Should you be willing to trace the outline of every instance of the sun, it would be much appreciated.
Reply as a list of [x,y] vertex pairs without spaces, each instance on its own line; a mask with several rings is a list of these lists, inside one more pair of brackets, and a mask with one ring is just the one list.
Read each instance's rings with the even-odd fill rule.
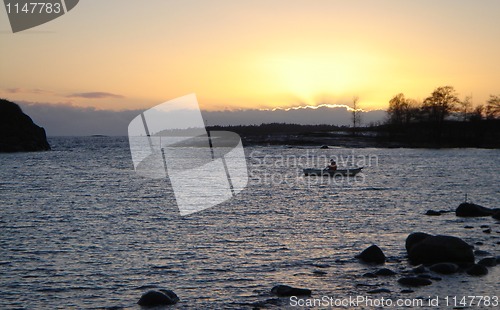
[[298,98],[304,103],[310,105],[319,104],[318,99],[326,95],[330,97],[351,97],[355,95],[358,90],[363,88],[367,84],[374,66],[373,57],[358,53],[335,53],[328,55],[320,55],[312,53],[310,54],[284,55],[279,55],[264,57],[260,60],[260,66],[267,81],[266,85],[284,93],[290,94]]

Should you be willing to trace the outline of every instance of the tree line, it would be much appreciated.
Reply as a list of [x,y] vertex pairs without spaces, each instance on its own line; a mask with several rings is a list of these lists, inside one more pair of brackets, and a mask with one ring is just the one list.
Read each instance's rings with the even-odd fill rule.
[[460,100],[453,86],[443,86],[436,88],[422,103],[410,98],[406,98],[403,93],[396,94],[389,102],[388,115],[387,123],[391,125],[406,125],[415,122],[431,122],[435,124],[442,124],[445,119],[453,117],[455,120],[470,121],[474,121],[486,119],[500,119],[500,95],[491,95],[486,104],[482,104],[475,107],[472,106],[472,98],[468,96]]

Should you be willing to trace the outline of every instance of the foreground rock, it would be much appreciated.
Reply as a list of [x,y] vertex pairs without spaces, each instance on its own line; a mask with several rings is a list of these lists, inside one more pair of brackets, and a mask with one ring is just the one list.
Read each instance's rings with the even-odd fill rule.
[[291,287],[286,285],[276,285],[278,286],[274,286],[271,290],[271,293],[275,294],[275,295],[280,297],[299,296],[310,296],[312,293],[312,291],[308,289],[298,288]]
[[475,217],[492,216],[497,210],[494,209],[490,209],[476,204],[470,203],[465,203],[467,202],[460,204],[457,208],[455,212],[457,217]]
[[138,301],[138,305],[145,307],[154,307],[164,305],[169,305],[176,304],[179,300],[178,296],[174,292],[170,290],[160,290],[158,291],[149,291],[141,296],[140,300]]
[[461,239],[456,237],[440,235],[434,236],[423,233],[413,233],[408,236],[406,240],[406,248],[409,259],[412,264],[431,264],[448,262],[457,263],[474,263],[474,255],[471,246]]
[[429,269],[434,272],[441,274],[445,274],[446,275],[455,273],[459,270],[459,266],[455,264],[451,263],[439,263],[432,265]]
[[495,267],[497,264],[497,259],[494,257],[487,257],[489,258],[484,258],[479,261],[478,264],[487,267]]
[[17,152],[40,151],[50,150],[50,147],[47,141],[45,130],[33,123],[32,119],[28,115],[24,114],[18,105],[4,99],[0,99],[0,152]]
[[388,289],[384,288],[378,288],[380,289],[376,289],[372,290],[366,292],[369,294],[374,294],[384,293],[388,293],[392,292]]
[[386,260],[386,257],[381,249],[376,245],[372,245],[356,256],[356,258],[357,258],[367,263],[384,264]]
[[396,275],[397,273],[387,268],[383,268],[375,272],[375,275],[380,276],[389,276]]
[[405,244],[406,251],[409,252],[412,247],[425,239],[431,236],[430,234],[419,232],[418,232],[410,234],[406,239]]
[[477,264],[475,264],[466,270],[466,273],[472,276],[482,276],[488,274],[488,270],[485,266]]
[[441,214],[441,212],[432,210],[428,210],[425,214],[425,215],[432,216],[440,216]]
[[406,277],[399,279],[397,282],[405,286],[416,287],[421,286],[425,286],[433,284],[431,283],[433,282],[428,279],[427,279],[419,277]]

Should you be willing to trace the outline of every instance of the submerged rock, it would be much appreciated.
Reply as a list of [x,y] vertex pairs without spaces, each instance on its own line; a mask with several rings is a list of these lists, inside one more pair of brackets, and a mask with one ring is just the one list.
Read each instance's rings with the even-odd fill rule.
[[494,257],[487,257],[489,258],[484,258],[480,260],[477,264],[480,265],[487,267],[495,267],[497,264],[497,259]]
[[434,272],[441,274],[452,274],[457,272],[459,268],[459,266],[455,264],[451,263],[438,263],[433,265],[429,268],[429,269]]
[[249,305],[253,306],[253,310],[254,309],[266,308],[267,306],[272,305],[276,306],[280,304],[281,302],[282,301],[278,298],[271,298],[263,301],[262,301],[255,302]]
[[425,266],[423,265],[421,265],[417,267],[412,270],[413,272],[417,274],[421,274],[427,272],[427,270]]
[[376,245],[372,245],[356,256],[356,257],[364,262],[369,263],[381,264],[385,263],[386,259],[386,257],[381,249]]
[[442,213],[438,211],[430,210],[428,210],[425,214],[425,215],[432,216],[440,216]]
[[21,152],[42,151],[51,150],[47,140],[44,128],[37,126],[28,115],[24,114],[20,107],[14,103],[4,99],[0,99],[0,152]]
[[497,219],[495,220],[500,220],[500,211],[495,212],[492,216],[492,218]]
[[376,272],[375,271],[375,275],[382,276],[389,276],[396,275],[397,273],[387,268],[383,268],[381,269]]
[[276,285],[278,286],[274,286],[271,290],[271,293],[275,294],[275,295],[280,297],[299,296],[309,296],[313,293],[310,289],[296,288],[290,286],[284,285]]
[[313,273],[314,275],[323,276],[321,275],[326,275],[327,273],[327,272],[319,270],[314,270]]
[[433,282],[428,279],[427,279],[419,277],[404,277],[400,279],[399,278],[398,283],[399,283],[406,286],[414,287],[431,285],[432,283]]
[[463,217],[475,217],[490,216],[494,214],[496,212],[492,209],[490,209],[476,204],[464,202],[458,206],[455,212],[456,216]]
[[157,291],[149,291],[142,295],[138,302],[138,305],[146,307],[154,307],[162,305],[171,305],[177,303],[179,300],[178,296],[174,292],[170,290],[161,290]]
[[380,289],[376,289],[368,291],[366,292],[369,294],[385,293],[389,293],[392,292],[388,289],[384,288],[378,288]]
[[472,276],[482,276],[488,274],[488,270],[485,266],[477,264],[475,264],[466,270],[466,273]]
[[491,254],[487,251],[481,250],[477,250],[473,252],[475,253],[474,254],[477,256],[486,256]]
[[406,240],[406,247],[410,261],[414,264],[432,264],[445,262],[460,263],[474,263],[474,255],[471,246],[461,239],[457,237],[440,235],[434,236],[422,233],[413,233],[408,236]]

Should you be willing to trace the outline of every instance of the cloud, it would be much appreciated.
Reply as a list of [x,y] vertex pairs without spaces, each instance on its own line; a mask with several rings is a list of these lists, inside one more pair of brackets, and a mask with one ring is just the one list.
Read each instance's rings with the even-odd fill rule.
[[79,107],[66,103],[52,104],[46,103],[20,102],[18,102],[25,114],[30,116],[37,125],[44,127],[48,136],[86,136],[96,134],[119,136],[127,135],[127,130],[129,122],[136,116],[142,112],[142,110],[127,110],[123,111],[99,110],[92,108]]
[[[319,104],[317,105],[307,105],[291,107],[285,108],[279,107],[271,109],[261,109],[264,111],[277,111],[279,110],[284,111],[312,109],[314,110],[322,108],[343,108],[351,112],[355,110],[351,107],[347,105],[343,104]],[[362,109],[356,109],[356,111],[364,112],[368,112]]]
[[[254,109],[250,110],[224,111],[203,111],[202,114],[208,125],[257,125],[264,123],[289,123],[309,125],[331,124],[341,126],[348,126],[352,124],[352,108],[340,105],[321,105],[323,106],[289,108],[285,109],[261,110]],[[383,121],[387,113],[382,110],[374,110],[372,111],[360,111],[362,124],[369,124]]]
[[[77,107],[67,103],[52,104],[46,103],[18,102],[24,112],[30,116],[37,125],[43,126],[49,136],[86,136],[96,134],[119,136],[126,136],[128,132],[128,126],[131,120],[145,110],[124,110],[120,111],[108,110],[98,110],[94,108]],[[248,110],[224,111],[202,111],[202,116],[207,125],[258,125],[264,123],[325,124],[340,125],[350,125],[352,114],[346,107],[336,107],[332,108],[324,106],[315,109],[309,108],[271,111],[254,109]],[[368,124],[382,121],[386,116],[386,112],[381,110],[361,112],[362,124]]]
[[85,92],[81,93],[74,93],[67,96],[65,97],[72,98],[78,98],[95,99],[114,98],[124,98],[124,96],[110,93],[106,92]]
[[4,90],[8,93],[12,93],[10,94],[17,93],[21,92],[21,89],[19,88],[7,88]]
[[53,94],[55,93],[49,90],[45,90],[37,88],[33,89],[17,88],[4,88],[4,92],[11,94]]

